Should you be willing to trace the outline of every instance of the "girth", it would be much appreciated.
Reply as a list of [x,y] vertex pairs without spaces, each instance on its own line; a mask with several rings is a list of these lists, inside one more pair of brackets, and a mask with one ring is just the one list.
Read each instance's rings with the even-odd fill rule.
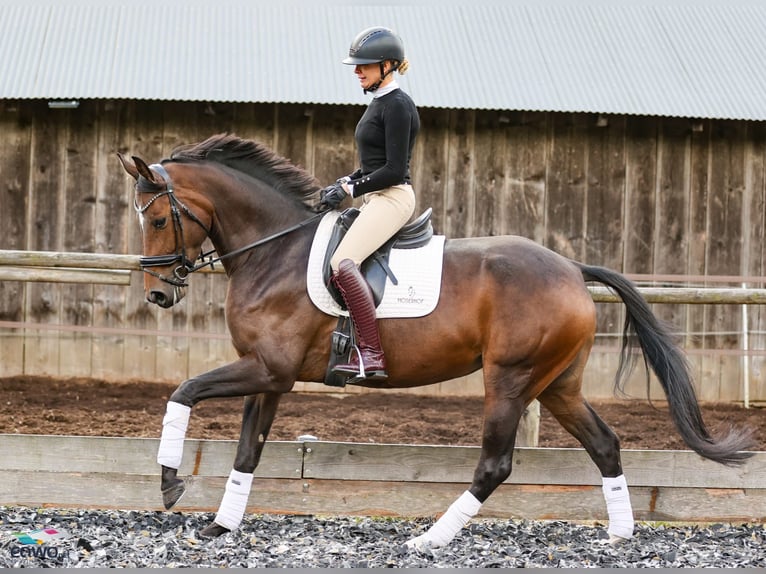
[[[392,248],[403,249],[411,249],[423,246],[433,237],[433,228],[431,222],[432,208],[428,207],[418,218],[404,226],[389,240],[364,261],[360,267],[361,271],[371,288],[375,305],[379,306],[385,290],[386,277],[395,285],[399,283],[388,264]],[[332,271],[330,261],[343,237],[360,212],[358,208],[348,208],[340,214],[333,228],[323,262],[323,280],[334,300],[344,309],[346,308],[342,296],[331,282]]]

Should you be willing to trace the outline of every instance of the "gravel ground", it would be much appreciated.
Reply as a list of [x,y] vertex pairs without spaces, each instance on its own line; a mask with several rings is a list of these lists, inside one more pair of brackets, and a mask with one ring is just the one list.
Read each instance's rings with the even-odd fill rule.
[[[635,539],[615,547],[604,544],[605,532],[603,526],[520,520],[476,520],[463,530],[448,547],[424,552],[408,551],[402,544],[431,525],[431,519],[412,520],[306,516],[248,515],[238,531],[212,540],[200,539],[196,533],[214,518],[212,513],[176,513],[42,509],[0,506],[0,567],[322,567],[326,568],[405,567],[691,567],[766,567],[766,524],[711,525],[637,524]],[[65,536],[36,545],[22,544],[14,533],[35,531],[50,528]]]

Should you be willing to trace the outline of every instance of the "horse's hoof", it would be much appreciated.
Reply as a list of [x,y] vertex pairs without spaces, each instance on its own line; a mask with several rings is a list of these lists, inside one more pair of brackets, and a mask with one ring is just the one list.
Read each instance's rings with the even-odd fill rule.
[[166,510],[169,510],[182,498],[186,491],[186,487],[184,481],[181,479],[175,479],[171,485],[162,489],[163,504]]
[[423,534],[405,542],[404,547],[409,550],[414,550],[420,552],[426,552],[430,551],[433,546],[433,542],[429,540],[425,534]]
[[622,543],[627,541],[629,539],[610,533],[609,535],[608,544],[614,546],[622,544]]
[[214,538],[227,533],[231,531],[230,530],[214,522],[209,525],[200,531],[199,532],[199,536],[207,538]]

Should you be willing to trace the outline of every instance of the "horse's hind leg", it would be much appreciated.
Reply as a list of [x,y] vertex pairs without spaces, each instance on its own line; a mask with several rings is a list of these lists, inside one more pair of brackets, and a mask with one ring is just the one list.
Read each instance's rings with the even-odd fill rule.
[[240,438],[234,464],[225,488],[224,495],[214,522],[199,532],[203,536],[214,537],[236,529],[241,522],[245,512],[253,478],[253,473],[258,464],[282,395],[278,393],[264,393],[259,395],[246,397],[245,401]]
[[[447,545],[478,511],[489,496],[511,473],[514,447],[518,425],[528,401],[523,397],[509,398],[489,384],[485,397],[484,423],[481,456],[473,477],[471,487],[461,495],[426,533],[410,540],[406,543],[409,548],[438,547]],[[488,370],[485,364],[485,381],[488,380]],[[506,373],[505,380],[511,379]]]
[[632,537],[634,525],[633,514],[628,489],[623,472],[620,457],[620,446],[618,437],[596,413],[581,394],[582,373],[585,360],[577,362],[561,375],[536,398],[546,407],[562,426],[580,442],[601,472],[603,493],[605,498],[609,520],[608,531],[612,542]]

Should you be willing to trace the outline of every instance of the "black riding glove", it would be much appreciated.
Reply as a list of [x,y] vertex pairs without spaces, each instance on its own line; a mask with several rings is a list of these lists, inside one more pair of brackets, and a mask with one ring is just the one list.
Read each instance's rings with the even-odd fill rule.
[[320,191],[320,197],[319,208],[336,209],[348,195],[340,182],[338,182],[326,187]]

